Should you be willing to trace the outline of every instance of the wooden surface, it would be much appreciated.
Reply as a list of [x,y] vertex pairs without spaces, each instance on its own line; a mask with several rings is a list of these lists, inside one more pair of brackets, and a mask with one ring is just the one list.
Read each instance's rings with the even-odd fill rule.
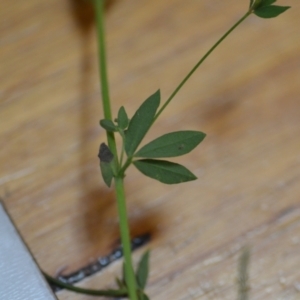
[[[241,248],[245,245],[251,245],[251,299],[300,299],[300,97],[300,4],[297,0],[279,2],[294,7],[277,19],[265,20],[252,16],[232,34],[192,78],[157,122],[145,141],[169,131],[188,129],[205,131],[208,136],[196,151],[176,160],[191,169],[200,179],[183,185],[167,186],[141,176],[131,167],[125,179],[132,234],[151,233],[151,276],[147,291],[154,300],[236,299],[236,267]],[[70,272],[111,251],[119,238],[117,217],[113,191],[106,188],[100,177],[97,154],[99,144],[105,140],[105,132],[97,125],[102,116],[98,78],[95,31],[90,7],[66,0],[38,0],[16,1],[2,0],[0,6],[0,97],[1,142],[0,153],[0,193],[9,211],[41,267],[52,275],[63,266]],[[164,101],[200,57],[247,9],[248,1],[117,0],[107,9],[106,20],[110,86],[114,115],[122,104],[131,115],[143,100],[160,87]],[[121,266],[119,262],[79,285],[87,287],[110,287]],[[58,299],[88,300],[92,297],[61,292]],[[134,253],[135,262],[144,249]]]

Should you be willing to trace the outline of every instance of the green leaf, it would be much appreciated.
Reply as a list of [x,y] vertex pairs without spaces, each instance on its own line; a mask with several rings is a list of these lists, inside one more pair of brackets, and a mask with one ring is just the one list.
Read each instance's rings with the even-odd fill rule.
[[111,163],[104,162],[100,161],[100,167],[103,179],[107,186],[110,187],[111,185],[112,180],[113,176],[113,172],[112,170]]
[[130,121],[128,128],[125,135],[126,138],[125,143],[125,148],[126,154],[130,157],[132,156],[152,124],[157,109],[160,103],[160,92],[159,90],[152,95],[143,102]]
[[110,149],[109,148],[105,143],[101,143],[99,150],[98,156],[100,160],[100,167],[102,175],[104,181],[107,185],[109,187],[111,186],[111,182],[113,177],[113,172],[111,163],[112,163],[114,156]]
[[196,131],[178,131],[176,132],[168,133],[154,140],[147,144],[138,151],[135,155],[137,157],[155,158],[172,157],[180,156],[190,152],[192,150],[204,139],[206,135],[204,133]]
[[252,3],[251,8],[254,9],[255,9],[260,6],[260,5],[262,1],[263,0],[256,0],[252,1]]
[[139,300],[150,300],[150,299],[144,292],[140,292],[139,296]]
[[115,132],[117,131],[117,127],[116,126],[112,121],[107,119],[102,119],[104,120],[100,120],[100,126],[102,127],[106,130],[110,132]]
[[260,7],[269,6],[277,1],[278,0],[262,0],[259,5],[258,7]]
[[254,10],[254,14],[262,18],[272,18],[276,17],[284,12],[291,7],[285,6],[281,6],[269,5],[271,6],[266,6],[260,7]]
[[136,277],[138,285],[140,288],[140,289],[144,290],[147,282],[149,271],[149,260],[150,252],[148,251],[146,251],[142,256],[137,268]]
[[118,114],[118,124],[120,128],[124,130],[125,129],[128,127],[129,121],[127,114],[124,107],[123,106],[119,109]]
[[71,284],[68,284],[64,281],[54,278],[50,276],[44,272],[42,272],[47,281],[52,285],[67,289],[77,293],[94,296],[116,297],[128,297],[128,294],[127,289],[113,289],[95,290],[87,289],[83,288],[75,287]]
[[145,159],[137,160],[133,162],[135,166],[140,172],[149,177],[157,180],[163,183],[170,184],[174,184],[191,181],[197,179],[197,177],[187,169],[183,166],[172,162],[161,160]]
[[277,1],[278,0],[250,0],[250,8],[254,9],[255,10],[261,7],[268,6],[269,6]]

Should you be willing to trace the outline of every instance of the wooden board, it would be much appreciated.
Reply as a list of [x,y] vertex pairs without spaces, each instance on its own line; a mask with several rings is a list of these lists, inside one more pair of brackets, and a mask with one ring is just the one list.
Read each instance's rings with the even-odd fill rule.
[[[151,276],[147,291],[152,299],[234,299],[236,294],[236,269],[241,247],[251,245],[251,299],[299,299],[300,295],[300,138],[300,83],[299,1],[280,1],[284,5],[293,5],[292,9],[276,19],[266,20],[251,16],[222,44],[180,92],[152,129],[145,141],[170,131],[188,129],[205,131],[208,136],[198,149],[186,156],[175,160],[189,167],[199,177],[197,181],[176,186],[167,186],[143,177],[133,167],[127,172],[126,185],[132,235],[151,232]],[[70,272],[111,251],[118,241],[118,223],[113,191],[106,188],[101,179],[97,155],[99,144],[105,140],[105,134],[98,124],[102,111],[98,79],[96,39],[92,12],[89,6],[75,1],[48,0],[9,1],[3,0],[0,5],[0,58],[1,62],[0,119],[0,193],[11,215],[42,268],[52,274],[64,266]],[[107,8],[106,21],[110,86],[114,115],[122,104],[131,116],[142,101],[160,87],[163,101],[205,52],[247,9],[248,1],[177,1],[116,0]],[[97,288],[111,286],[115,275],[121,270],[118,262],[80,285]],[[62,292],[58,295],[61,300],[71,299],[86,300],[90,297]],[[142,251],[136,251],[133,258],[137,261]]]

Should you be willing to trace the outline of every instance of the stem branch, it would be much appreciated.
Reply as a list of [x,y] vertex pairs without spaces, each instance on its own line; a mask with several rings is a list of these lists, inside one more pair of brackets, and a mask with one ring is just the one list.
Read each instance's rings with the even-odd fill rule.
[[45,273],[43,273],[43,274],[48,282],[49,283],[62,288],[78,293],[94,296],[98,296],[117,297],[126,297],[127,295],[127,291],[125,290],[111,290],[113,289],[105,290],[96,290],[81,288],[65,283],[60,280],[56,279]]
[[187,75],[181,82],[174,91],[164,104],[156,114],[153,122],[156,120],[166,107],[179,91],[182,87],[193,74],[198,68],[213,51],[234,29],[248,17],[251,13],[251,11],[249,11],[236,23],[218,40],[209,50],[198,62]]

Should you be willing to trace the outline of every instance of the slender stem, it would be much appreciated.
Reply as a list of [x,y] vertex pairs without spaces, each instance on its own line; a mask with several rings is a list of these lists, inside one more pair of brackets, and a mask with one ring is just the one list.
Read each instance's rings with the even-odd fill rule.
[[123,177],[124,177],[126,169],[129,167],[132,162],[132,157],[131,157],[127,158],[127,159],[124,164],[121,168],[119,172],[119,175]]
[[131,300],[138,300],[137,293],[137,286],[135,276],[132,265],[131,252],[131,243],[130,238],[128,221],[126,205],[125,199],[125,195],[123,177],[115,177],[115,186],[117,199],[119,219],[120,223],[121,238],[123,249],[124,258],[125,264],[125,273],[126,281],[128,289],[129,296]]
[[[123,167],[119,164],[116,145],[115,138],[113,133],[107,132],[108,145],[115,157],[116,166],[119,171],[117,176],[115,178],[115,187],[120,225],[120,230],[124,256],[125,272],[125,278],[128,289],[129,298],[132,300],[138,300],[136,280],[132,265],[131,250],[131,246],[128,221],[127,213],[123,178],[126,168],[130,165],[132,158],[128,158]],[[99,66],[101,82],[104,115],[106,119],[112,120],[112,116],[110,103],[106,64],[105,46],[103,13],[104,9],[104,0],[95,0],[96,12],[97,28],[98,32]],[[181,88],[203,62],[220,43],[244,20],[252,13],[249,11],[232,27],[220,38],[217,42],[201,59],[193,68],[174,91],[155,116],[154,122],[178,92]]]
[[121,167],[123,163],[124,151],[124,145],[122,145],[122,147],[120,157],[120,165]]
[[[104,21],[104,0],[95,0],[96,20],[97,25],[98,41],[98,46],[99,68],[100,78],[101,82],[102,102],[105,120],[106,119],[112,120],[111,105],[110,103],[109,90],[107,71],[106,60],[105,42]],[[115,157],[118,166],[117,149],[116,144],[115,137],[113,132],[106,132],[107,136],[108,145]]]
[[120,157],[120,159],[119,163],[120,167],[122,167],[124,155],[125,149],[125,135],[123,130],[119,130],[119,132],[122,138],[122,147]]
[[179,91],[182,87],[193,74],[198,68],[213,51],[233,30],[249,16],[249,15],[253,12],[249,11],[236,23],[218,40],[209,50],[198,62],[187,75],[181,82],[174,91],[164,104],[156,114],[153,122],[156,120],[166,107]]
[[49,283],[74,292],[94,296],[98,296],[117,297],[127,297],[127,291],[122,289],[118,290],[114,290],[110,289],[106,290],[93,290],[89,289],[81,288],[65,283],[60,280],[56,279],[45,273],[43,273],[46,279]]
[[[126,280],[129,296],[131,300],[138,300],[137,293],[137,286],[135,276],[132,265],[131,252],[131,246],[128,221],[126,209],[125,191],[124,190],[123,177],[116,176],[115,179],[115,187],[120,225],[120,230],[124,256]],[[105,46],[103,13],[104,9],[104,0],[95,0],[96,10],[97,30],[98,32],[99,66],[101,82],[104,114],[105,118],[112,120],[112,117],[110,104],[106,64]],[[119,170],[119,163],[118,161],[116,144],[114,134],[107,132],[108,146],[115,156],[117,168]]]

